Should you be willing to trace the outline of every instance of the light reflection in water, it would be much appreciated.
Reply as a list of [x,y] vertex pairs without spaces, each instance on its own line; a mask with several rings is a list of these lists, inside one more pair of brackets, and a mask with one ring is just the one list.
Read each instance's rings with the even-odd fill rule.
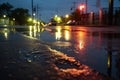
[[64,36],[65,40],[68,40],[66,41],[70,40],[70,31],[66,30],[64,32]]
[[[50,32],[54,31],[53,32],[52,34],[56,33],[55,34],[55,36],[53,38],[55,37],[57,41],[58,40],[60,41],[55,42],[55,48],[57,44],[58,48],[59,49],[63,50],[64,52],[65,46],[67,47],[68,51],[69,49],[68,54],[66,50],[65,52],[69,55],[72,55],[69,53],[73,52],[73,53],[78,56],[74,56],[76,57],[84,63],[88,65],[97,70],[106,74],[106,69],[108,69],[108,74],[111,73],[112,73],[111,66],[112,62],[111,64],[112,58],[108,53],[108,56],[104,55],[105,52],[103,48],[106,47],[106,42],[109,42],[109,41],[106,41],[106,34],[105,36],[101,33],[103,32],[97,32],[87,31],[87,29],[81,30],[83,29],[72,30],[72,28],[70,27],[66,28],[68,27],[62,26],[58,26],[54,29],[50,29]],[[63,42],[64,41],[71,41],[68,43],[72,43],[69,45],[69,48],[66,43],[67,42]],[[111,43],[112,45],[114,40],[112,41],[110,41],[109,46],[110,44]],[[30,32],[37,32],[33,30],[33,31]],[[48,42],[50,39],[52,38],[48,39]],[[113,44],[115,45],[117,46],[117,44]],[[80,53],[79,54],[75,54],[76,53]],[[93,60],[94,55],[95,57]],[[73,46],[71,47],[70,47],[71,45]],[[107,67],[105,66],[106,64],[107,66]],[[62,47],[63,45],[63,48],[61,48]],[[60,46],[60,48],[58,47]]]
[[61,30],[62,30],[61,26],[58,26],[57,25],[55,34],[56,40],[60,40],[62,36],[62,34]]
[[32,37],[33,37],[32,32],[33,31],[29,31],[29,36]]
[[[73,53],[76,55],[75,57],[80,60],[84,63],[88,65],[97,70],[106,74],[106,69],[107,69],[105,65],[107,64],[109,74],[110,72],[111,74],[111,59],[110,55],[107,56],[108,58],[108,60],[106,58],[106,54],[105,56],[104,53],[105,52],[103,48],[104,47],[106,46],[106,37],[104,38],[101,32],[96,32],[88,31],[84,29],[85,30],[80,29],[82,30],[76,29],[78,30],[72,30],[72,28],[70,27],[66,28],[68,27],[62,26],[57,26],[54,30],[53,28],[49,31],[51,32],[53,31],[52,35],[53,34],[55,33],[55,36],[53,38],[55,37],[56,40],[60,40],[54,43],[56,47],[57,46],[58,50],[62,49],[60,50],[64,51],[65,49],[67,49],[70,51],[65,51],[69,56],[70,55],[72,55],[69,53]],[[70,45],[66,46],[67,44],[64,43],[69,42]],[[93,59],[94,56],[95,56],[97,57]],[[109,61],[108,62],[108,63],[105,61],[105,60]],[[105,69],[102,71],[103,67]],[[52,38],[48,39],[48,42],[50,39]],[[111,44],[113,43],[111,40]],[[63,48],[60,47],[64,46],[63,47]],[[77,54],[74,53],[79,53]],[[101,66],[102,68],[100,68]],[[63,42],[64,41],[66,42]]]
[[6,40],[8,40],[10,31],[15,32],[15,28],[10,28],[6,27],[6,28],[1,29],[0,33],[1,31],[3,35]]
[[4,35],[7,40],[8,38],[8,33],[6,32],[5,31]]
[[5,27],[3,32],[6,40],[8,39],[9,29],[6,28]]
[[61,40],[59,39],[63,38],[67,41],[69,41],[71,36],[71,34],[69,30],[70,27],[66,28],[64,29],[66,30],[62,30],[62,26],[58,26],[56,27],[55,38],[57,40]]
[[[85,34],[86,36],[85,32],[80,31],[78,32],[72,32],[74,33],[71,34],[70,27],[65,26],[64,30],[62,27],[63,26],[57,26],[56,29],[55,36],[56,40],[61,40],[61,37],[63,40],[63,37],[65,41],[67,41],[71,40],[71,36],[72,36],[72,39],[74,39],[74,40],[77,44],[74,45],[77,50],[81,50],[84,49],[85,45]],[[72,34],[75,35],[73,37]]]
[[79,45],[78,43],[79,47],[79,48],[81,51],[84,47],[84,42],[83,41],[79,41]]
[[109,53],[108,54],[108,63],[107,61],[108,68],[110,68],[111,60],[110,61],[111,57]]
[[29,26],[29,36],[32,37],[33,37],[32,34],[32,26]]
[[37,35],[37,32],[40,32],[40,27],[38,26],[29,26],[29,36],[31,37],[35,37],[36,39]]
[[85,32],[80,31],[80,32],[73,33],[75,34],[73,40],[74,38],[77,44],[74,46],[78,49],[76,50],[83,50],[85,47]]
[[29,31],[32,31],[32,26],[29,26]]
[[64,32],[64,36],[65,40],[69,41],[71,39],[71,35],[70,26],[64,26],[65,28]]
[[34,32],[34,36],[32,37],[36,37],[37,30],[36,26],[32,26],[34,27],[34,31],[32,32]]

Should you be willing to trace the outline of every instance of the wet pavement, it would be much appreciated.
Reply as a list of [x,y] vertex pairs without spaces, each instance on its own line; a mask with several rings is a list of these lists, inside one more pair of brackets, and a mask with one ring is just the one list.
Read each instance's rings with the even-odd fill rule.
[[8,31],[3,29],[0,29],[0,68],[0,80],[113,80],[108,77],[102,74],[101,74],[93,69],[92,69],[86,65],[82,64],[73,57],[69,57],[68,55],[64,54],[63,53],[52,49],[47,45],[44,43],[39,41],[39,40],[22,35],[19,33],[13,30],[12,31]]
[[[120,78],[120,66],[117,64],[120,64],[119,58],[120,54],[120,43],[119,45],[120,39],[120,27],[93,27],[75,26],[59,26],[55,27],[47,27],[47,31],[49,31],[51,35],[47,36],[50,37],[46,39],[43,39],[47,42],[49,42],[53,44],[52,48],[62,52],[68,55],[73,57],[78,60],[82,63],[87,65],[92,68],[104,74],[115,78],[115,80],[119,80]],[[53,35],[53,37],[50,36]],[[50,38],[50,40],[48,39]]]

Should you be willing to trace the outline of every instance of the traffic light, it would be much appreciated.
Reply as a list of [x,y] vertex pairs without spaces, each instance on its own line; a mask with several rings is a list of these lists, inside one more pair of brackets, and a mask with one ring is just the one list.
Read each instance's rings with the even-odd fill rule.
[[85,9],[85,5],[83,4],[82,3],[79,7],[80,11],[84,11]]

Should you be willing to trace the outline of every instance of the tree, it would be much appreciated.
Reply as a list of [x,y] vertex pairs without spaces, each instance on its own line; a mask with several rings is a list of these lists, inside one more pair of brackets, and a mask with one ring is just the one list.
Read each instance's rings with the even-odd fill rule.
[[81,20],[80,11],[81,10],[77,9],[71,14],[71,19],[77,21],[75,22],[79,22]]
[[0,5],[0,16],[3,16],[5,13],[5,15],[10,16],[11,12],[11,11],[13,7],[11,4],[8,3],[4,3]]
[[28,14],[28,9],[18,8],[17,8],[13,10],[11,16],[16,19],[14,20],[16,21],[18,25],[25,25],[27,22],[28,17],[30,17],[29,12]]

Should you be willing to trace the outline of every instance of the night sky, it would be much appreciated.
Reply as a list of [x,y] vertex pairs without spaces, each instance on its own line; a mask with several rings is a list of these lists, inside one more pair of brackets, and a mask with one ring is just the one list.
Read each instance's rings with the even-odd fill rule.
[[[66,15],[64,14],[69,14],[73,11],[70,9],[74,7],[73,1],[74,2],[76,2],[76,7],[81,3],[85,3],[85,0],[33,0],[34,2],[34,6],[38,5],[39,7],[39,16],[42,20],[47,21],[49,21],[51,17],[52,17],[56,14],[62,16]],[[14,6],[15,7],[19,7],[26,8],[30,10],[30,15],[31,13],[31,0],[0,0],[0,4],[7,2],[8,2]],[[88,12],[94,11],[93,12],[100,10],[99,9],[97,6],[96,8],[96,1],[98,0],[88,0]],[[100,5],[101,3],[101,7],[108,7],[108,0],[101,0]],[[114,6],[117,7],[119,6],[120,8],[120,2],[117,1],[119,0],[114,0]]]

